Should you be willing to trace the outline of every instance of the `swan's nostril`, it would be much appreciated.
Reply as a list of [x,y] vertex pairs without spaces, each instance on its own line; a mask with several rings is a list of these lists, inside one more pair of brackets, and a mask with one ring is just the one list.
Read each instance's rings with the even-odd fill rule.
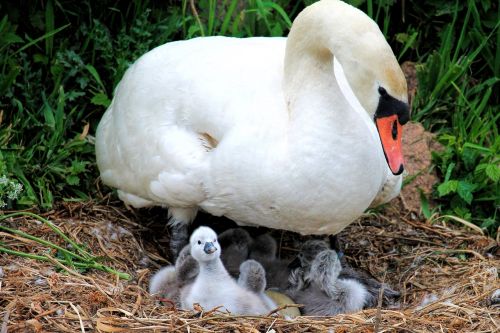
[[393,132],[391,132],[393,140],[396,140],[398,135],[398,131],[397,124],[398,120],[397,119],[393,122],[392,131]]

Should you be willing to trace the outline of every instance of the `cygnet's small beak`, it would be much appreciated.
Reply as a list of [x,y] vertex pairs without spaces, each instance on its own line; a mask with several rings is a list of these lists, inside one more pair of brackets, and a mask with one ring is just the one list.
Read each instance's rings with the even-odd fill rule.
[[204,246],[204,251],[206,254],[210,254],[216,251],[217,249],[213,243],[214,242],[206,242]]

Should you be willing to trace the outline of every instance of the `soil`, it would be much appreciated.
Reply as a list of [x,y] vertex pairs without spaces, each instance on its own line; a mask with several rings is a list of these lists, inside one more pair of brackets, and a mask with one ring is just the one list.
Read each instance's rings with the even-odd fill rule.
[[442,149],[441,145],[435,141],[435,137],[432,133],[425,131],[422,125],[418,123],[409,122],[403,128],[403,151],[405,163],[405,179],[410,182],[404,186],[399,197],[404,203],[407,209],[415,212],[419,212],[421,206],[420,191],[425,195],[428,201],[432,204],[430,197],[434,187],[439,180],[431,164],[432,160],[431,151],[438,151]]

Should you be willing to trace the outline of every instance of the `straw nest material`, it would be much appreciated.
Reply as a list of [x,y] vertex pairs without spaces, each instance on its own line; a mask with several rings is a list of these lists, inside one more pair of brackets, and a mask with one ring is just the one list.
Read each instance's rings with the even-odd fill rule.
[[[402,293],[400,304],[392,309],[379,308],[331,317],[299,317],[292,320],[286,320],[274,313],[266,317],[232,316],[213,309],[200,309],[195,313],[175,309],[166,301],[161,304],[147,293],[149,276],[160,267],[168,263],[163,252],[168,245],[168,231],[162,228],[160,211],[141,212],[142,216],[111,205],[78,204],[72,203],[63,205],[45,215],[67,235],[84,246],[96,256],[102,256],[104,264],[131,275],[131,281],[119,279],[114,275],[95,270],[80,272],[68,267],[66,272],[50,262],[43,262],[0,253],[0,332],[114,332],[137,331],[191,332],[491,332],[500,330],[498,299],[491,296],[500,288],[497,271],[500,263],[497,241],[480,234],[480,230],[469,230],[442,222],[430,224],[418,220],[415,214],[395,205],[387,208],[383,214],[366,216],[351,225],[341,235],[348,261],[354,266],[363,268],[379,279],[383,280]],[[20,230],[63,246],[68,245],[47,226],[30,217],[17,217],[2,221],[3,225]],[[0,245],[27,253],[57,255],[40,244],[26,238],[6,232],[0,232]],[[281,256],[292,256],[304,238],[291,233],[275,231],[273,235],[279,238]]]

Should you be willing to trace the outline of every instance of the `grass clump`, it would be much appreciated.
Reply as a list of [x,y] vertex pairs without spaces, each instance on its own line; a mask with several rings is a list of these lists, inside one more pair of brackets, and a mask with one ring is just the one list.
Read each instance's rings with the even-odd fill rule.
[[8,247],[0,242],[0,252],[41,261],[48,261],[53,263],[59,268],[65,270],[69,267],[82,272],[91,269],[95,269],[114,274],[123,279],[131,279],[128,273],[119,272],[112,268],[99,263],[99,258],[93,256],[79,244],[64,234],[58,227],[48,220],[36,214],[25,212],[18,212],[0,216],[0,222],[9,218],[21,216],[27,216],[35,219],[47,225],[54,233],[58,235],[67,242],[68,248],[64,248],[44,239],[34,236],[19,230],[0,225],[1,230],[11,235],[15,235],[25,239],[30,240],[48,247],[56,252],[54,258],[47,253],[39,255],[15,250]]

